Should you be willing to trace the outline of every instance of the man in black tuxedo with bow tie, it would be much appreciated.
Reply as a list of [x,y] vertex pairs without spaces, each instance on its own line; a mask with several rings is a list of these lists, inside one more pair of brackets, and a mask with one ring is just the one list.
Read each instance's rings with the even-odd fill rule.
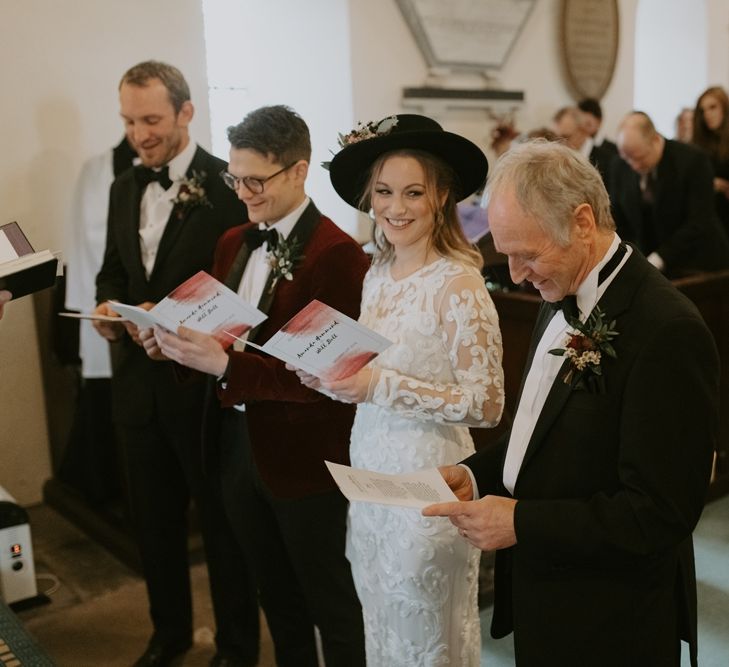
[[[152,361],[141,346],[136,326],[95,321],[96,329],[113,343],[112,407],[114,423],[122,446],[132,522],[138,542],[147,585],[154,635],[136,667],[166,666],[192,644],[192,612],[187,543],[187,507],[192,496],[198,510],[206,554],[217,629],[217,652],[212,665],[256,665],[258,654],[258,605],[251,570],[227,523],[216,478],[202,475],[201,431],[204,383],[178,384],[170,361]],[[121,113],[127,133],[143,164],[123,172],[111,186],[106,251],[97,280],[97,314],[115,315],[109,299],[150,308],[197,271],[211,269],[214,249],[220,235],[246,218],[246,208],[226,187],[218,175],[227,165],[190,141],[188,127],[194,112],[187,83],[181,73],[170,65],[149,60],[126,71],[119,88]]]
[[[482,450],[459,465],[440,470],[461,502],[430,506],[424,514],[449,516],[464,538],[483,550],[496,550],[493,637],[513,634],[518,667],[679,666],[681,638],[689,641],[692,664],[696,664],[696,586],[691,533],[701,513],[707,493],[718,420],[718,356],[713,339],[696,308],[631,246],[625,246],[615,233],[607,194],[596,169],[561,144],[530,143],[512,149],[497,165],[487,186],[489,220],[496,248],[508,256],[513,282],[530,281],[545,299],[538,316],[512,428],[493,449]],[[551,307],[553,303],[575,301],[580,322]]]

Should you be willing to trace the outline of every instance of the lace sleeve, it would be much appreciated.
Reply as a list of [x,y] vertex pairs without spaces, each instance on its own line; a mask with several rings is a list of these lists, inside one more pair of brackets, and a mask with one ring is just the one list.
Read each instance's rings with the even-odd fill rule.
[[474,427],[492,427],[498,424],[502,413],[504,401],[503,371],[501,365],[502,345],[496,310],[480,276],[476,274],[462,274],[450,281],[443,289],[438,311],[441,333],[451,366],[453,381],[444,383],[430,382],[400,374],[395,370],[375,367],[368,398],[369,402],[391,409],[411,418],[442,423],[456,423]]

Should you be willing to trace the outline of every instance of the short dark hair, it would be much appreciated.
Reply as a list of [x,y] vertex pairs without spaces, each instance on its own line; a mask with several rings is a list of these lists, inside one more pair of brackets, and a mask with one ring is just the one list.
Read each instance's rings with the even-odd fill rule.
[[159,79],[168,91],[169,97],[176,113],[180,113],[183,103],[190,100],[190,89],[180,70],[173,66],[159,61],[150,60],[138,64],[129,69],[123,76],[119,85],[119,89],[124,84],[142,87],[146,87],[152,79]]
[[233,149],[251,149],[282,165],[290,164],[300,160],[311,161],[311,144],[309,130],[304,120],[290,107],[283,105],[273,105],[259,108],[247,114],[242,122],[228,128],[228,138]]
[[583,112],[590,114],[600,120],[602,120],[603,115],[601,106],[598,100],[594,98],[583,98],[577,105],[578,109]]

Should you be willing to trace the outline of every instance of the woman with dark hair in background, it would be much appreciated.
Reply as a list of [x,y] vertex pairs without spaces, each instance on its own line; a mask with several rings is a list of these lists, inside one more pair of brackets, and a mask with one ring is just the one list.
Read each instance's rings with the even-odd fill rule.
[[729,98],[723,87],[715,86],[707,89],[698,99],[694,113],[693,138],[693,143],[707,152],[711,157],[714,169],[714,183],[716,211],[725,232],[729,235]]

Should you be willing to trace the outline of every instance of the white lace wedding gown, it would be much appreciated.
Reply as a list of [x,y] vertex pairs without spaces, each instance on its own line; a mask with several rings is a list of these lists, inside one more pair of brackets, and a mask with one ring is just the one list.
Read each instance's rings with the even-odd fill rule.
[[[392,280],[389,265],[374,265],[365,278],[360,322],[391,340],[394,344],[372,362],[374,373],[367,401],[358,405],[351,441],[352,466],[390,473],[401,473],[459,462],[475,450],[467,426],[494,426],[499,420],[503,405],[503,378],[501,366],[501,341],[496,311],[479,273],[443,257],[402,280]],[[424,518],[418,510],[352,502],[349,513],[347,552],[364,615],[368,667],[431,667],[443,665],[479,667],[480,631],[477,603],[479,551],[468,544],[446,518]]]

